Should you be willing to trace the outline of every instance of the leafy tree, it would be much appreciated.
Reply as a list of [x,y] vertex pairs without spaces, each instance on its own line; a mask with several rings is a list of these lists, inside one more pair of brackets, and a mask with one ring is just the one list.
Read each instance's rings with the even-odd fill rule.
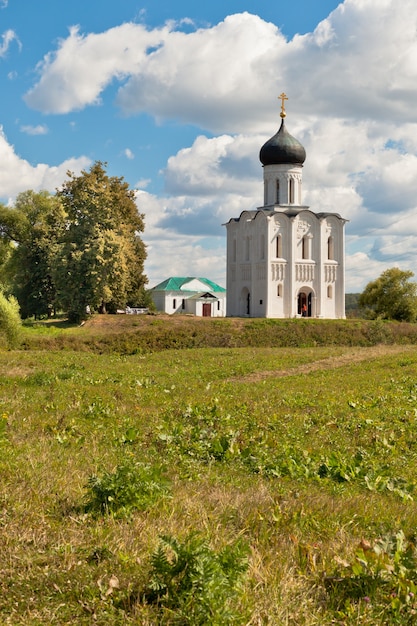
[[143,273],[143,267],[146,256],[145,247],[139,234],[144,230],[143,216],[139,213],[136,205],[134,192],[122,178],[108,176],[101,162],[96,162],[88,172],[83,171],[79,177],[68,171],[68,179],[57,193],[63,203],[67,216],[67,223],[62,244],[58,250],[56,280],[59,291],[59,300],[73,322],[84,318],[86,314],[86,307],[103,312],[125,307],[128,303],[137,304],[147,280]]
[[4,242],[8,242],[13,244],[11,251],[9,246],[6,260],[3,266],[3,275],[7,277],[10,291],[16,296],[19,301],[22,317],[51,315],[55,308],[56,294],[54,279],[54,264],[59,240],[65,226],[64,213],[60,200],[46,191],[36,192],[29,190],[18,195],[14,207],[6,207],[0,204],[0,234]]
[[415,321],[417,317],[417,284],[409,280],[414,276],[414,272],[401,270],[398,268],[391,268],[384,271],[380,277],[368,284],[359,299],[359,306],[364,309],[367,317],[375,319],[376,318],[388,319],[411,322]]
[[17,300],[11,295],[8,299],[4,294],[0,292],[0,332],[4,335],[9,346],[13,347],[17,344],[21,327],[21,321],[19,313],[19,308]]

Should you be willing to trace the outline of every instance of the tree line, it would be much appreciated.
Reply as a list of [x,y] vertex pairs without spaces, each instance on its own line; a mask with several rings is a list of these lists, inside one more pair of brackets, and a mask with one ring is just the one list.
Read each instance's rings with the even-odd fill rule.
[[[122,177],[111,177],[107,175],[104,162],[96,161],[90,169],[77,176],[67,171],[68,178],[55,193],[29,190],[19,194],[11,207],[0,203],[0,327],[3,319],[17,318],[19,309],[21,318],[50,317],[63,311],[71,322],[79,322],[87,317],[88,312],[115,312],[128,306],[146,307],[152,303],[146,288],[147,280],[144,271],[146,248],[141,237],[144,227],[144,216],[138,211],[134,193]],[[413,322],[417,321],[417,284],[410,280],[415,274],[394,267],[386,270],[376,280],[369,283],[361,294],[355,294],[359,312],[363,317]],[[10,337],[15,331],[16,323],[10,326]]]
[[144,227],[144,216],[138,210],[135,200],[135,193],[122,178],[107,176],[104,162],[96,161],[90,169],[77,176],[67,171],[68,178],[54,194],[44,191],[37,192],[29,190],[18,195],[13,206],[0,205],[0,284],[4,294],[17,299],[22,318],[52,316],[61,311],[67,314],[69,321],[79,322],[85,318],[89,311],[112,312],[127,306],[147,306],[149,297],[145,288],[147,281],[144,271],[146,248],[141,237]]

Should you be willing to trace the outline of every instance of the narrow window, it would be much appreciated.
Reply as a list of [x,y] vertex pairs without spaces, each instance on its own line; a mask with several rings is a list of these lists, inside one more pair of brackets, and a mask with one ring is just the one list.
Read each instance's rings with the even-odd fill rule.
[[327,296],[330,300],[332,297],[332,287],[330,284],[327,288]]
[[232,258],[233,262],[236,262],[237,256],[237,243],[235,238],[233,241]]
[[262,234],[260,240],[260,258],[261,260],[265,259],[265,238],[264,234]]
[[334,240],[332,236],[329,236],[327,243],[327,247],[328,257],[329,260],[334,260]]
[[276,238],[276,257],[278,258],[282,258],[282,237],[279,233]]
[[289,198],[290,204],[293,204],[294,202],[294,179],[291,178],[289,182]]
[[219,312],[220,308],[220,301],[217,301],[217,309]]
[[278,284],[277,289],[277,295],[278,297],[282,297],[282,284]]
[[302,259],[308,259],[308,241],[306,236],[305,235],[302,239]]
[[280,204],[280,187],[279,180],[277,180],[276,183],[276,204]]
[[246,237],[246,247],[245,260],[248,261],[249,261],[250,257],[250,241],[249,237]]
[[176,300],[174,297],[173,302],[173,309],[176,309]]
[[261,305],[263,304],[263,300],[261,299],[259,302],[260,306]]
[[181,307],[183,311],[185,308],[185,299],[182,299],[182,303]]

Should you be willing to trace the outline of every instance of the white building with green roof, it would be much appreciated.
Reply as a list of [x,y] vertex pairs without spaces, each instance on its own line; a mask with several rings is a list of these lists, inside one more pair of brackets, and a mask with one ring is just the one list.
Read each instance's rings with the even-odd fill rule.
[[204,317],[224,317],[226,313],[226,289],[206,278],[188,277],[171,277],[157,285],[150,290],[154,304],[157,310],[169,314],[186,314]]

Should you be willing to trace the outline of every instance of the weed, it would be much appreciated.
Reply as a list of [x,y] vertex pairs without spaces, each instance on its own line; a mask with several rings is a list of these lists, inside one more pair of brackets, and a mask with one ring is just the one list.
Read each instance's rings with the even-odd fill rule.
[[417,620],[417,552],[414,540],[407,539],[402,531],[386,535],[376,540],[372,543],[363,540],[356,551],[354,560],[350,563],[339,560],[340,564],[344,566],[344,570],[337,572],[335,576],[325,580],[329,595],[330,603],[338,611],[338,617],[346,617],[352,602],[362,601],[365,605],[371,604],[373,612],[383,617],[380,623],[400,624],[412,624]]
[[162,619],[161,623],[165,623],[164,617],[170,616],[170,623],[197,626],[204,626],[208,624],[214,626],[237,625],[246,621],[238,609],[238,601],[243,574],[248,570],[248,550],[246,545],[239,541],[227,546],[217,553],[213,550],[205,539],[195,534],[190,534],[182,544],[173,536],[162,536],[158,547],[151,557],[150,578],[145,595],[146,602],[157,605]]
[[110,514],[116,517],[126,517],[135,510],[144,510],[153,504],[160,498],[167,495],[169,488],[169,484],[163,473],[163,469],[132,462],[126,462],[111,472],[104,472],[101,476],[91,475],[86,486],[87,492],[85,511],[94,515],[101,514]]

